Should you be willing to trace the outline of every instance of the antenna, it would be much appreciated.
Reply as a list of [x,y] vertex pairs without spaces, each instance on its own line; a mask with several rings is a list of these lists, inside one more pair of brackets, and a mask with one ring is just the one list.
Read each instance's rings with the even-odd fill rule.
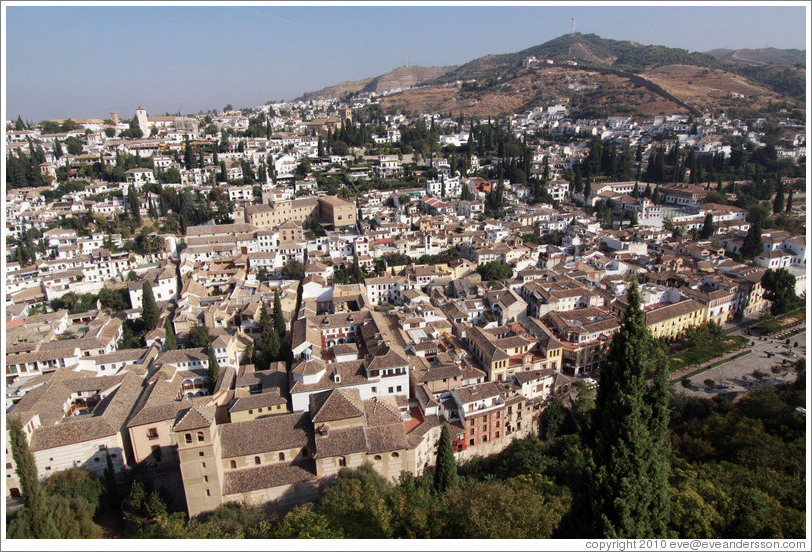
[[573,35],[576,34],[576,28],[575,17],[571,18],[572,26],[572,33]]

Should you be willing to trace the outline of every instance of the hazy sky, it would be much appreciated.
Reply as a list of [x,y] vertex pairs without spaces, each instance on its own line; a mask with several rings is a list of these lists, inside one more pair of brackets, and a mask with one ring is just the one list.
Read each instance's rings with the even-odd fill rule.
[[481,55],[514,52],[570,32],[573,16],[578,31],[610,38],[703,51],[718,48],[806,48],[806,8],[799,6],[744,7],[740,6],[535,6],[339,6],[149,7],[145,6],[85,7],[5,7],[6,117],[27,119],[107,117],[111,110],[129,118],[140,103],[152,114],[218,109],[231,102],[235,107],[255,106],[268,100],[287,99],[342,81],[376,76],[408,63],[425,66],[462,64]]

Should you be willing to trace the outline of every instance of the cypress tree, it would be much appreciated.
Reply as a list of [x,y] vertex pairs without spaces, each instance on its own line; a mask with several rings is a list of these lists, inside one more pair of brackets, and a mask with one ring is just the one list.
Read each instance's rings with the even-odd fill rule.
[[138,225],[141,221],[140,216],[140,203],[138,197],[136,193],[133,185],[131,184],[128,189],[128,204],[131,214]]
[[165,336],[164,348],[168,351],[177,349],[177,344],[176,335],[174,331],[173,325],[168,315],[165,322]]
[[757,256],[763,251],[763,247],[761,235],[761,228],[758,222],[751,225],[741,247],[740,256],[746,259],[751,259]]
[[41,487],[34,458],[31,452],[19,418],[15,417],[8,418],[9,441],[18,479],[22,488],[24,507],[23,517],[31,535],[36,538],[60,538],[59,532],[48,512],[47,499]]
[[271,340],[271,336],[275,331],[273,321],[263,300],[261,310],[259,323],[260,327],[260,333],[262,340],[263,347],[264,349]]
[[108,449],[106,457],[106,467],[103,473],[104,489],[104,495],[109,507],[116,511],[120,510],[120,499],[117,484],[115,478],[115,473],[111,456]]
[[784,190],[783,183],[779,180],[774,200],[773,207],[773,214],[777,214],[783,211],[785,204],[784,201]]
[[458,486],[459,482],[459,477],[457,471],[457,467],[451,442],[448,424],[444,423],[439,442],[438,447],[434,478],[434,487],[439,494],[449,488]]
[[214,391],[219,375],[219,365],[215,357],[213,344],[210,343],[208,349],[208,382],[207,386],[210,394]]
[[142,320],[148,331],[155,329],[159,320],[160,312],[153,294],[152,288],[148,281],[144,281],[142,288]]
[[794,186],[790,185],[787,201],[785,211],[789,213],[790,212],[791,212],[793,200],[793,187]]
[[707,239],[711,237],[714,233],[713,222],[713,216],[711,213],[707,213],[699,237],[703,239]]
[[281,302],[278,291],[275,291],[274,296],[273,316],[274,328],[280,339],[283,339],[286,333],[286,328],[284,316],[282,311]]
[[[586,470],[578,498],[582,503],[587,536],[609,538],[657,538],[666,536],[669,517],[668,475],[670,456],[668,429],[668,382],[664,356],[646,328],[637,285],[633,283],[627,295],[629,306],[624,316],[621,330],[614,335],[610,352],[602,370],[592,425],[586,433],[586,442],[590,445],[585,454]],[[656,369],[653,386],[645,380],[650,369]]]

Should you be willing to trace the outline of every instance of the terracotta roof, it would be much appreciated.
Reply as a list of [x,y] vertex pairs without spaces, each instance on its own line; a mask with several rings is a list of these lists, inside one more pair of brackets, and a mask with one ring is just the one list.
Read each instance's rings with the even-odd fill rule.
[[358,389],[340,389],[314,394],[310,396],[310,411],[313,417],[313,423],[326,422],[358,417],[364,415],[363,404],[360,398],[360,394]]
[[180,418],[173,427],[173,431],[177,432],[203,428],[204,427],[210,427],[214,422],[214,415],[215,407],[211,406],[193,406],[179,417]]
[[306,447],[311,441],[312,426],[309,412],[287,414],[239,422],[234,422],[219,426],[221,441],[221,454],[223,458],[229,458],[297,448]]
[[257,490],[294,484],[317,479],[315,464],[312,460],[298,463],[273,464],[247,469],[233,470],[224,472],[224,495],[233,495]]

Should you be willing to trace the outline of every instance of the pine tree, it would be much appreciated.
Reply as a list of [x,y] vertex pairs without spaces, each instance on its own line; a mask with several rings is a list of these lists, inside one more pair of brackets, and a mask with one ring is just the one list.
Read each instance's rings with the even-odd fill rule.
[[707,239],[711,237],[714,233],[713,222],[713,216],[711,213],[707,213],[699,237],[702,239]]
[[210,343],[208,349],[208,381],[207,385],[210,395],[214,391],[219,375],[219,365],[215,356],[213,344]]
[[144,281],[142,288],[143,295],[142,300],[142,320],[148,331],[155,329],[159,320],[160,312],[154,297],[151,285],[148,281]]
[[449,432],[448,425],[444,423],[438,446],[434,478],[434,487],[440,494],[449,488],[457,487],[459,483],[459,477],[457,472],[457,468]]
[[47,498],[40,484],[34,457],[29,448],[27,440],[22,428],[21,420],[17,416],[8,418],[9,442],[13,459],[16,467],[16,473],[21,485],[24,505],[24,520],[32,536],[36,538],[59,538],[59,532],[48,513]]
[[[666,536],[669,516],[668,475],[670,458],[668,426],[668,382],[664,356],[646,328],[637,285],[633,282],[627,296],[629,306],[624,316],[621,330],[614,335],[610,352],[602,370],[592,425],[586,433],[586,472],[576,500],[582,504],[587,537],[620,538],[658,538]],[[655,370],[654,382],[650,386],[645,377],[651,369]],[[574,503],[572,511],[579,511]]]
[[167,316],[165,324],[165,338],[164,347],[166,351],[175,350],[177,349],[177,343],[176,336],[172,322],[169,316]]
[[273,319],[274,329],[281,340],[283,339],[286,333],[286,327],[285,320],[281,305],[281,301],[277,290],[274,294]]

